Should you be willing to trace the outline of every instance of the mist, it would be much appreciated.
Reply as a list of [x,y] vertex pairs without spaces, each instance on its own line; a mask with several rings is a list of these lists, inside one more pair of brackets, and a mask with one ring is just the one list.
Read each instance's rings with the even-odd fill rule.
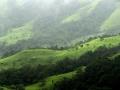
[[120,0],[0,0],[0,90],[120,90],[120,36]]
[[[1,48],[5,47],[6,49],[6,46],[10,48],[17,45],[21,46],[21,48],[25,49],[30,48],[34,48],[38,47],[41,48],[56,47],[54,46],[63,47],[69,47],[74,45],[91,37],[95,37],[95,36],[108,34],[109,35],[119,33],[119,24],[115,24],[118,22],[114,22],[115,25],[118,25],[117,26],[113,26],[113,28],[108,28],[109,26],[106,25],[107,20],[112,19],[109,17],[115,13],[116,13],[116,9],[119,8],[119,3],[116,3],[120,0],[109,0],[109,2],[106,0],[0,0],[0,38]],[[108,30],[104,30],[105,28],[110,29]],[[7,50],[8,49],[4,50],[6,52]],[[16,34],[21,33],[18,35]],[[103,30],[101,30],[102,27]],[[10,41],[15,41],[13,42]]]

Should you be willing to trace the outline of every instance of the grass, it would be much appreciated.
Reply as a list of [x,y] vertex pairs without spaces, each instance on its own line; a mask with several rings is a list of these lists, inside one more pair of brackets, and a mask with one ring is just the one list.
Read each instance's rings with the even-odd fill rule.
[[[101,46],[105,46],[109,48],[114,47],[119,45],[120,41],[120,35],[115,36],[109,37],[108,37],[101,40],[100,38],[95,39],[91,41],[87,42],[83,44],[83,47],[80,46],[82,45],[76,45],[75,47],[64,50],[58,50],[42,49],[37,49],[25,50],[14,55],[1,60],[0,61],[1,64],[0,67],[2,71],[2,68],[7,68],[7,69],[12,67],[13,65],[15,68],[19,68],[23,66],[22,65],[30,64],[35,66],[35,65],[39,64],[43,64],[54,63],[59,60],[61,60],[66,57],[72,58],[76,58],[91,50],[92,51],[94,51]],[[27,90],[43,90],[41,89],[45,88],[49,90],[53,90],[52,89],[55,83],[56,82],[63,79],[65,77],[70,78],[75,74],[75,70],[74,72],[67,73],[59,75],[52,76],[47,78],[44,80],[44,85],[42,85],[43,83],[41,82],[31,85],[27,86],[26,89]],[[5,88],[5,90],[10,90],[6,88]],[[84,69],[83,67],[82,71]]]
[[82,18],[88,15],[88,13],[87,13],[89,9],[89,5],[87,5],[81,8],[73,14],[64,18],[61,23],[64,24],[74,22],[81,20],[81,18]]
[[6,67],[3,69],[8,68],[15,66],[13,67],[18,68],[22,66],[23,65],[29,64],[33,65],[40,64],[45,64],[52,63],[54,60],[54,62],[58,60],[59,59],[60,61],[60,57],[62,57],[64,55],[65,51],[50,50],[48,49],[35,49],[31,50],[25,50],[14,55],[1,60],[0,59],[1,66]]
[[120,7],[118,7],[112,14],[104,23],[101,27],[102,32],[103,31],[106,30],[110,30],[116,27],[120,26],[120,22],[119,18],[120,14]]
[[31,32],[32,28],[32,24],[30,23],[27,24],[21,27],[10,30],[5,36],[1,37],[0,38],[0,43],[5,43],[5,45],[8,45],[6,46],[11,45],[12,45],[16,43],[21,40],[26,40],[32,37],[32,30]]
[[46,79],[45,79],[43,87],[41,84],[43,83],[40,82],[26,87],[26,90],[43,90],[43,88],[47,88],[44,90],[48,89],[46,90],[53,90],[54,84],[58,81],[62,80],[64,78],[72,78],[72,76],[74,76],[76,72],[77,71],[72,71],[74,72],[71,72],[63,74],[53,76],[49,77]]
[[6,58],[0,60],[0,67],[1,71],[3,69],[15,68],[19,68],[25,65],[29,64],[35,66],[39,64],[49,64],[54,63],[60,60],[62,60],[67,57],[72,58],[77,58],[89,51],[94,51],[101,46],[112,47],[118,46],[120,42],[120,37],[118,34],[117,36],[109,37],[106,38],[102,40],[98,38],[88,42],[84,43],[82,48],[81,45],[76,45],[75,47],[64,50],[58,50],[42,49],[35,49],[25,50],[18,53],[16,53],[16,54]]
[[92,2],[92,3],[89,8],[90,8],[89,11],[90,14],[93,10],[95,10],[97,6],[102,0],[95,0],[93,1]]
[[40,83],[37,83],[26,87],[26,89],[24,90],[40,90]]
[[[56,75],[46,78],[44,82],[39,82],[25,87],[25,90],[43,90],[45,87],[46,89],[45,90],[47,89],[48,90],[53,90],[54,84],[58,81],[63,80],[65,78],[72,78],[72,75],[73,77],[76,73],[76,71],[72,71],[74,72],[65,73],[65,74]],[[4,87],[3,86],[4,89],[2,90],[12,90],[12,89]],[[44,85],[41,84],[44,83]]]
[[66,23],[78,21],[80,18],[81,17],[79,12],[78,12],[74,14],[70,16],[69,16],[62,21],[63,24]]
[[77,11],[73,14],[69,16],[68,16],[62,20],[61,24],[62,22],[62,24],[74,22],[81,20],[81,18],[88,16],[97,6],[101,0],[96,0],[93,2],[89,2],[89,4],[87,4],[88,1],[83,0],[79,0],[81,6],[81,4],[86,4]]
[[112,59],[111,60],[115,59],[116,57],[120,56],[120,52],[116,53],[112,56],[108,58]]

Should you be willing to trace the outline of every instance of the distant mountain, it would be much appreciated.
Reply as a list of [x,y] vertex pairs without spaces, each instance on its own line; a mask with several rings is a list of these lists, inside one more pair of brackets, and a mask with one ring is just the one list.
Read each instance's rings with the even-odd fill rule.
[[34,47],[47,47],[56,46],[60,47],[69,46],[74,44],[82,40],[86,39],[90,37],[93,37],[97,35],[108,34],[115,34],[120,32],[120,23],[119,19],[120,13],[120,5],[119,0],[67,0],[17,0],[1,0],[0,3],[0,43],[1,43],[0,47],[3,48],[4,45],[6,47],[5,48],[9,46],[18,45],[22,47],[23,48]]

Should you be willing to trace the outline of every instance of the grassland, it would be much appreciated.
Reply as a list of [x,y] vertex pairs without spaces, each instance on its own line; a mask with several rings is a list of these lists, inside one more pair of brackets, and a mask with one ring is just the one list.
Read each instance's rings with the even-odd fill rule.
[[62,19],[62,24],[74,22],[81,20],[82,18],[87,16],[94,10],[101,0],[96,0],[93,2],[89,2],[91,3],[87,4],[88,1],[83,0],[79,0],[80,4],[80,5],[85,4],[83,8],[82,6],[78,11],[71,15],[67,17],[63,20]]
[[[72,78],[72,75],[73,77],[76,73],[76,71],[72,71],[74,72],[65,73],[65,74],[56,75],[49,77],[44,80],[44,82],[39,82],[25,87],[25,90],[41,90],[45,89],[48,90],[53,90],[54,84],[59,81],[64,79],[65,78]],[[4,87],[4,90],[13,90],[11,89],[8,87],[8,88]],[[43,83],[44,83],[44,84],[43,85]]]
[[109,48],[110,47],[114,47],[119,45],[120,41],[120,37],[119,35],[117,36],[109,37],[105,38],[102,40],[99,38],[93,40],[85,43],[85,44],[82,45],[84,46],[78,45],[75,46],[75,47],[64,50],[58,50],[42,49],[35,49],[25,50],[18,53],[9,57],[5,58],[0,60],[0,66],[1,70],[4,69],[15,68],[19,68],[25,65],[29,64],[35,66],[39,64],[46,64],[55,63],[56,61],[63,60],[63,59],[68,57],[71,58],[77,58],[89,51],[94,51],[98,48],[102,46],[105,46]]
[[[30,64],[31,65],[36,66],[38,64],[46,64],[55,63],[57,61],[62,60],[67,57],[72,58],[76,58],[80,56],[89,51],[94,51],[98,48],[102,46],[105,46],[109,48],[112,47],[118,46],[120,42],[120,35],[116,35],[118,36],[107,37],[103,39],[98,38],[85,43],[82,45],[76,45],[75,47],[64,50],[58,50],[42,49],[35,49],[25,50],[18,53],[14,55],[0,60],[0,64],[1,64],[0,66],[1,70],[4,69],[15,68],[19,68],[23,66],[24,65]],[[50,90],[52,90],[53,86],[55,82],[60,80],[64,77],[70,78],[71,76],[75,74],[75,72],[71,72],[69,73],[63,74],[55,76],[52,76],[45,79],[44,84],[45,85],[41,86],[42,83],[40,82],[26,87],[26,90],[42,90],[42,88],[46,88]],[[6,88],[5,88],[4,90],[10,90]]]
[[27,23],[29,24],[25,24],[24,26],[17,28],[15,28],[9,31],[5,36],[1,37],[0,38],[0,43],[5,43],[6,46],[10,45],[15,44],[19,41],[22,40],[26,40],[32,37],[32,23]]
[[41,90],[45,88],[48,90],[49,88],[49,90],[53,90],[53,87],[56,82],[62,80],[64,78],[72,78],[72,76],[74,76],[76,72],[74,70],[73,72],[65,73],[66,74],[57,75],[49,77],[46,79],[45,79],[43,87],[41,84],[41,82],[40,82],[36,84],[31,85],[26,87],[26,90]]
[[120,26],[120,22],[119,18],[120,14],[120,7],[118,7],[106,21],[105,21],[101,27],[102,32],[103,31],[106,30],[110,30],[116,27]]

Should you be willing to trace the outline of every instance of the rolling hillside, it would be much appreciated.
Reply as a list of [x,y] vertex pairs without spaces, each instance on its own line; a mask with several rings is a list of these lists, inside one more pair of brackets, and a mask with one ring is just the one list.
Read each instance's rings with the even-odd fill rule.
[[109,16],[111,17],[107,17],[109,18],[104,22],[102,28],[101,26],[101,30],[106,30],[104,31],[111,30],[117,30],[119,28],[116,28],[120,26],[120,23],[118,19],[119,19],[120,13],[120,7],[118,6],[114,12]]
[[19,68],[23,66],[28,64],[36,66],[37,65],[42,64],[55,63],[56,61],[63,60],[63,59],[68,57],[71,58],[77,58],[89,51],[94,51],[98,48],[102,46],[105,46],[109,48],[112,47],[118,46],[120,43],[120,36],[118,35],[116,36],[104,38],[102,41],[100,38],[97,38],[97,39],[87,42],[81,47],[81,45],[78,45],[72,48],[71,48],[64,50],[58,50],[42,49],[37,49],[25,50],[18,53],[9,57],[5,58],[0,60],[0,69],[17,68]]
[[[57,62],[59,60],[61,60],[66,57],[72,58],[76,58],[83,55],[84,54],[86,53],[84,52],[92,51],[96,51],[96,49],[102,46],[105,46],[109,48],[115,47],[119,46],[120,42],[120,36],[118,35],[116,36],[106,37],[101,39],[101,38],[94,39],[90,41],[85,43],[82,45],[76,45],[75,47],[64,50],[58,50],[42,49],[36,49],[26,50],[18,53],[14,55],[1,60],[0,61],[1,65],[0,68],[4,70],[4,69],[15,68],[20,68],[25,65],[29,64],[33,66],[37,66],[37,64],[48,64],[52,63],[50,64]],[[47,90],[52,90],[52,88],[54,84],[51,82],[55,81],[56,83],[56,80],[59,81],[63,78],[65,77],[68,78],[75,74],[75,70],[74,72],[67,73],[55,76],[51,76],[45,79],[44,83],[46,83],[42,86],[41,86],[43,82],[41,84],[41,82],[30,85],[26,87],[26,90],[34,90],[32,89],[38,90],[44,88],[49,89]],[[117,57],[119,55],[120,55],[118,51],[117,53],[116,53],[111,57],[110,57],[111,59]],[[82,67],[81,70],[83,70]],[[8,88],[4,89],[7,90],[7,89]]]
[[11,30],[7,32],[7,34],[2,37],[0,37],[0,43],[4,43],[4,45],[9,46],[9,45],[13,45],[22,40],[27,40],[31,38],[32,36],[32,27],[31,23],[29,23],[24,26],[17,28]]
[[[46,78],[44,82],[40,82],[32,85],[26,86],[25,90],[38,90],[47,89],[52,90],[54,85],[56,82],[61,80],[65,78],[72,78],[76,73],[76,71],[72,71],[74,72],[71,72],[63,74],[53,76]],[[10,89],[8,88],[10,87],[5,87],[7,88],[3,87],[4,89],[5,90],[12,90]],[[42,83],[45,83],[43,86]]]
[[[114,71],[118,77],[116,80],[119,80],[119,73],[120,67],[119,69],[120,61],[119,63],[120,55],[120,19],[119,21],[120,15],[120,0],[0,0],[0,90],[45,90],[53,90],[54,86],[57,86],[57,82],[62,85],[61,81],[63,81],[67,78],[76,82],[79,77],[78,83],[78,87],[76,85],[74,86],[78,88],[82,84],[81,80],[85,80],[83,85],[86,89],[85,90],[102,90],[112,90],[107,87],[100,88],[94,83],[100,83],[104,86],[104,81],[109,81],[110,77],[112,79],[108,86],[112,86],[112,80],[114,81],[112,76]],[[92,79],[90,82],[84,78],[84,75],[88,76],[91,80],[92,75],[97,82],[93,83],[93,86],[90,86]],[[101,76],[101,79],[95,79],[100,76]],[[113,71],[107,70],[112,69]],[[93,75],[95,72],[96,76]],[[101,68],[96,68],[99,66]],[[114,66],[114,68],[111,67]]]
[[26,87],[26,90],[34,90],[32,89],[36,90],[40,90],[39,89],[41,90],[47,88],[45,89],[53,90],[53,87],[56,82],[61,80],[65,78],[71,78],[76,74],[75,70],[74,72],[71,72],[59,75],[56,76],[52,76],[46,79],[45,80],[45,85],[44,85],[40,87],[40,83],[39,83],[32,85]]

